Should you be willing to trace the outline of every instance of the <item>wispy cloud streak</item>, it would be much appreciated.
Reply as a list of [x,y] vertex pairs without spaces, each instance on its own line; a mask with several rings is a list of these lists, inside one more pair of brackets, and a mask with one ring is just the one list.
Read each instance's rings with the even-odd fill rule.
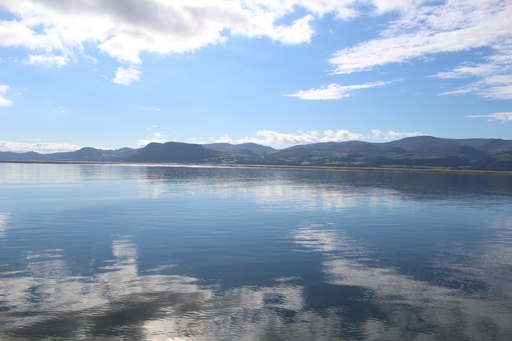
[[319,88],[314,88],[307,90],[301,90],[295,93],[284,95],[291,97],[296,97],[303,100],[337,100],[348,97],[352,96],[353,92],[358,90],[365,89],[387,85],[393,82],[382,82],[374,82],[362,84],[350,85],[342,85],[333,83],[323,87]]
[[471,115],[466,117],[473,118],[486,118],[491,121],[497,121],[502,123],[511,122],[512,122],[512,112],[498,112],[500,113],[495,113],[480,115]]
[[392,63],[403,63],[440,54],[474,50],[478,48],[491,49],[484,62],[471,64],[464,63],[451,70],[437,73],[435,77],[446,79],[477,77],[477,80],[460,89],[444,92],[444,95],[452,94],[473,93],[483,97],[499,99],[512,99],[512,31],[509,26],[512,15],[512,3],[506,0],[484,1],[451,0],[444,2],[420,2],[412,3],[399,19],[394,21],[376,38],[336,52],[329,61],[333,65],[335,74],[346,74],[370,70]]

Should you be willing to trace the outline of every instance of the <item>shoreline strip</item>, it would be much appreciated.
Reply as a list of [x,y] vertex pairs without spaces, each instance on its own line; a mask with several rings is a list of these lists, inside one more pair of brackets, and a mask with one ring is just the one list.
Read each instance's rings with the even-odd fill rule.
[[13,161],[0,161],[0,163],[42,164],[100,165],[130,166],[149,167],[183,167],[206,168],[223,168],[256,169],[269,169],[292,170],[322,170],[333,171],[378,172],[409,173],[422,173],[445,174],[472,174],[491,175],[512,176],[512,171],[504,170],[480,170],[458,169],[415,168],[381,167],[349,167],[327,166],[307,166],[285,165],[267,165],[245,164],[219,164],[197,163],[166,163],[108,162],[69,161],[38,161],[17,160]]

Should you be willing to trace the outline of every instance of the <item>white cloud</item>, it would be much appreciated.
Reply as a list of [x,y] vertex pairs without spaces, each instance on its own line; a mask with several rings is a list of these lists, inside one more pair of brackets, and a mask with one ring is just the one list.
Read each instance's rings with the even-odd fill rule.
[[[130,68],[119,68],[114,80],[116,84],[128,84],[140,78],[140,72],[132,66],[141,63],[140,55],[143,51],[164,55],[194,51],[208,45],[223,43],[232,36],[263,37],[285,44],[309,43],[315,34],[313,21],[331,13],[338,19],[347,20],[363,15],[380,15],[394,11],[399,17],[382,30],[377,38],[337,51],[330,60],[336,74],[345,74],[369,70],[386,64],[405,62],[441,53],[467,51],[477,48],[487,48],[492,51],[483,63],[470,65],[464,64],[437,74],[441,78],[479,77],[467,86],[444,94],[473,93],[490,98],[511,99],[512,95],[511,67],[512,45],[512,33],[509,22],[512,15],[512,3],[508,0],[483,1],[479,0],[418,1],[400,0],[177,0],[173,1],[155,0],[138,1],[134,0],[117,1],[86,0],[54,1],[46,0],[0,0],[0,8],[14,15],[12,19],[0,21],[0,46],[24,48],[29,51],[28,62],[61,67],[79,55],[90,60],[88,49],[98,49],[121,62],[129,63]],[[332,84],[322,88],[306,90],[291,95],[302,96],[306,99],[340,99],[350,95],[343,86]],[[298,15],[291,23],[287,18]]]
[[372,82],[370,83],[361,84],[355,85],[348,85],[330,84],[324,87],[318,88],[314,88],[307,90],[301,90],[295,93],[284,95],[286,96],[295,97],[299,98],[303,100],[337,100],[351,96],[353,91],[387,85],[392,82]]
[[[180,53],[193,51],[208,45],[222,43],[232,35],[241,35],[251,37],[266,37],[285,44],[308,43],[314,34],[311,23],[315,16],[321,16],[329,12],[336,12],[340,18],[350,12],[347,6],[354,1],[337,2],[329,0],[317,2],[300,0],[290,1],[195,0],[191,1],[179,0],[171,1],[153,0],[139,1],[135,0],[115,1],[89,0],[52,1],[31,0],[20,1],[2,0],[0,6],[3,10],[15,15],[14,19],[0,21],[0,46],[9,47],[19,47],[38,52],[39,57],[32,57],[32,63],[41,59],[52,60],[57,67],[69,61],[71,56],[79,54],[86,56],[85,50],[93,45],[117,60],[134,64],[140,63],[140,52],[146,52],[162,54]],[[284,25],[281,20],[288,14],[296,12],[298,6],[313,14],[307,13],[290,23]]]
[[412,132],[404,132],[396,131],[392,130],[384,131],[377,129],[372,129],[371,133],[369,137],[372,139],[377,140],[395,140],[408,137],[419,136],[428,135],[428,134],[417,132],[416,131]]
[[270,37],[275,40],[287,44],[292,44],[309,43],[312,37],[314,32],[310,25],[313,18],[310,14],[296,20],[289,26],[282,25],[276,26],[273,33],[269,34]]
[[375,7],[377,14],[383,14],[392,11],[405,12],[409,11],[414,8],[418,1],[403,0],[373,0],[373,4]]
[[[14,15],[14,19],[5,20],[0,23],[0,47],[21,47],[38,52],[39,58],[32,58],[34,62],[42,58],[58,66],[71,60],[72,56],[79,54],[86,58],[90,57],[84,50],[92,46],[120,61],[139,64],[141,52],[164,54],[190,52],[208,45],[222,43],[232,36],[265,37],[286,44],[309,43],[314,34],[312,21],[330,13],[339,19],[348,20],[368,11],[380,14],[390,11],[403,11],[412,6],[406,1],[375,0],[371,1],[349,0],[178,0],[171,1],[155,0],[138,1],[134,0],[115,1],[87,0],[52,1],[48,0],[1,0],[0,8]],[[287,15],[298,14],[302,15],[291,22],[286,22]]]
[[129,85],[134,82],[140,80],[141,71],[133,67],[126,68],[122,67],[118,67],[116,71],[115,77],[112,81],[113,83],[121,85]]
[[139,147],[143,147],[153,142],[161,143],[160,141],[152,139],[139,139],[137,142],[137,146]]
[[308,0],[246,0],[245,3],[248,8],[252,10],[258,10],[261,8],[265,8],[270,12],[275,14],[281,16],[287,13],[293,12],[295,7],[299,6],[317,16],[321,17],[328,13],[340,13],[339,18],[346,18],[346,13],[354,11],[352,7],[358,1],[352,0],[318,0],[314,1]]
[[68,62],[69,61],[69,57],[68,56],[56,55],[29,55],[29,57],[27,63],[30,64],[43,64],[48,66],[61,67],[65,66]]
[[[85,0],[56,1],[42,0],[28,0],[22,1],[0,0],[0,8],[14,15],[12,19],[0,21],[0,47],[23,47],[30,52],[27,61],[31,64],[41,63],[52,66],[61,67],[79,55],[90,60],[88,49],[99,49],[111,57],[132,66],[128,68],[119,67],[114,83],[126,85],[140,79],[140,71],[133,66],[141,63],[140,55],[144,52],[164,55],[194,51],[208,45],[223,43],[232,36],[263,37],[285,44],[309,43],[315,34],[313,21],[331,13],[338,19],[347,20],[363,15],[380,15],[394,11],[399,17],[388,25],[377,38],[337,51],[330,60],[336,74],[345,74],[369,70],[386,64],[404,62],[441,53],[465,51],[485,47],[492,51],[484,63],[470,65],[465,64],[435,75],[441,78],[479,77],[467,86],[442,94],[473,93],[489,98],[512,99],[512,82],[510,78],[512,49],[512,32],[509,23],[512,12],[512,3],[507,0],[482,1],[478,0],[451,0],[443,2],[398,0],[215,0],[174,1],[148,0],[143,2],[134,0],[117,1]],[[291,95],[305,99],[338,99],[350,96],[352,89],[336,84],[331,84],[325,87],[301,91]],[[300,13],[299,17],[290,22],[286,18]]]
[[502,99],[512,99],[512,42],[507,46],[500,46],[495,48],[495,54],[486,58],[484,62],[480,63],[464,63],[449,71],[440,72],[432,76],[437,78],[449,80],[452,79],[478,79],[459,89],[442,93],[440,95],[447,95],[473,93],[487,98]]
[[232,143],[234,142],[232,138],[227,134],[225,134],[219,137],[214,137],[210,138],[210,140],[216,143]]
[[502,112],[498,113],[494,113],[482,115],[472,115],[467,117],[474,118],[486,118],[491,121],[498,121],[502,123],[511,122],[512,122],[512,112]]
[[145,130],[148,132],[158,128],[158,125],[153,125],[151,126],[146,128]]
[[352,132],[348,130],[344,129],[339,130],[335,131],[331,129],[330,129],[323,131],[323,136],[320,141],[321,142],[340,142],[354,140],[362,139],[364,136],[361,134]]
[[268,130],[262,130],[256,132],[256,137],[247,137],[239,139],[239,143],[245,143],[250,142],[267,145],[299,144],[314,143],[319,141],[320,135],[318,132],[314,131],[307,132],[289,133],[282,133],[274,131]]
[[[459,89],[440,93],[440,95],[453,95],[474,93],[486,98],[497,99],[512,99],[512,75],[507,75],[493,74],[489,73],[480,75],[481,80],[469,84]],[[506,70],[502,68],[499,72],[501,73]],[[441,74],[442,78],[445,75]],[[463,79],[463,76],[459,77]]]
[[337,52],[330,61],[336,68],[336,72],[341,74],[369,70],[377,66],[397,62],[403,62],[426,55],[444,52],[457,52],[484,46],[493,47],[497,44],[501,44],[501,40],[512,38],[509,22],[512,12],[512,4],[507,1],[480,1],[454,0],[440,4],[436,2],[430,5],[421,5],[412,9],[400,19],[395,21],[384,31],[379,38],[362,43],[351,48],[343,49]]
[[329,129],[321,133],[314,131],[290,133],[284,133],[268,130],[256,131],[256,137],[247,137],[239,139],[237,142],[242,143],[250,142],[267,145],[283,145],[304,144],[324,142],[337,142],[360,139],[364,135],[342,129],[337,131]]
[[21,152],[27,152],[32,151],[40,153],[46,153],[63,152],[76,151],[82,147],[76,145],[63,143],[39,142],[34,143],[30,143],[14,141],[10,141],[0,140],[0,151]]
[[3,96],[7,91],[9,88],[9,86],[7,85],[0,85],[0,106],[10,106],[14,103],[12,101],[8,99]]
[[[164,143],[168,141],[168,137],[160,132],[155,132],[153,133],[152,133],[150,138],[146,139],[139,139],[137,143],[138,147],[143,147],[150,143],[154,142],[159,143]],[[146,131],[150,131],[158,126],[155,125],[151,127],[153,128],[147,128]]]
[[[346,74],[369,70],[386,64],[404,62],[437,54],[467,51],[478,48],[488,48],[492,51],[483,64],[463,64],[450,71],[440,72],[434,76],[446,79],[468,77],[476,77],[481,79],[461,89],[446,92],[442,94],[473,93],[487,98],[512,99],[512,80],[510,74],[512,70],[512,30],[510,24],[512,13],[512,2],[505,0],[486,1],[472,0],[452,0],[444,2],[410,2],[408,6],[401,6],[402,14],[401,18],[391,23],[378,38],[361,43],[355,46],[337,51],[330,60],[336,74]],[[388,1],[374,1],[377,8],[386,9]]]
[[329,142],[339,142],[359,140],[394,140],[407,137],[427,135],[427,134],[415,131],[411,132],[391,130],[385,131],[374,129],[369,133],[361,133],[355,132],[345,129],[327,129],[322,132],[314,131],[300,131],[292,133],[285,133],[269,130],[261,130],[256,132],[256,136],[248,137],[244,137],[236,139],[226,134],[218,138],[209,138],[214,142],[222,142],[238,144],[250,142],[265,145],[279,146],[284,147],[292,145]]

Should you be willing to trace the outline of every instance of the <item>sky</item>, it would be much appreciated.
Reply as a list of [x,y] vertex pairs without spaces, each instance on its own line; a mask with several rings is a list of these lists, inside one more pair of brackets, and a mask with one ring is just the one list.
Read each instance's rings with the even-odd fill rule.
[[254,142],[279,148],[308,143],[355,140],[382,142],[421,134],[458,139],[472,137],[512,139],[512,1],[474,0],[460,1],[354,0],[0,0],[0,151],[36,151],[44,153],[75,150],[84,146],[108,149],[143,146],[149,142],[234,143]]

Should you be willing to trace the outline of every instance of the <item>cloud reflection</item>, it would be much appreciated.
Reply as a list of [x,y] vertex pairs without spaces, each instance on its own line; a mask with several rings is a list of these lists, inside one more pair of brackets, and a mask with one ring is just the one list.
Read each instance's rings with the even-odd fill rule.
[[[319,340],[364,338],[369,340],[392,339],[490,339],[506,339],[510,334],[509,322],[510,296],[479,292],[469,295],[457,289],[444,287],[407,276],[390,267],[369,265],[372,255],[354,241],[326,225],[317,224],[299,227],[295,232],[294,240],[301,248],[322,254],[323,258],[322,266],[328,282],[337,287],[360,288],[370,293],[367,299],[385,315],[377,318],[367,313],[358,328],[344,310],[354,308],[346,305],[318,310],[308,306],[307,298],[309,287],[303,286],[301,277],[276,278],[272,286],[243,286],[223,291],[215,286],[202,284],[202,279],[169,274],[177,268],[174,264],[163,265],[147,270],[143,274],[139,271],[137,246],[131,242],[131,237],[118,238],[111,243],[111,259],[102,262],[101,268],[92,276],[74,276],[66,264],[63,249],[51,249],[25,254],[27,265],[23,270],[0,273],[0,302],[3,311],[0,315],[0,338],[7,340],[14,338],[40,338],[57,337],[79,339],[128,337],[139,340],[217,340],[235,339],[254,340]],[[488,283],[506,280],[486,273]],[[353,337],[344,337],[350,328],[355,329]]]
[[[377,303],[380,310],[384,311],[391,324],[386,324],[381,321],[370,319],[365,322],[365,333],[369,339],[477,339],[481,340],[494,339],[506,339],[512,335],[509,319],[510,308],[512,301],[510,296],[505,297],[484,291],[470,295],[457,289],[443,287],[429,282],[418,280],[403,274],[392,268],[368,265],[368,260],[371,256],[364,249],[340,234],[328,229],[321,225],[313,225],[297,229],[295,237],[296,243],[315,252],[320,252],[324,255],[323,270],[332,285],[365,288],[373,294],[372,302]],[[500,277],[500,273],[486,273],[482,280],[490,284],[495,282],[510,283],[506,278]],[[506,247],[494,245],[504,252],[510,251]]]
[[302,210],[338,210],[361,206],[393,208],[411,205],[422,200],[441,200],[466,198],[468,193],[476,184],[485,186],[483,191],[472,193],[481,196],[487,193],[510,193],[512,183],[505,177],[501,178],[481,176],[477,177],[433,174],[405,174],[358,172],[316,171],[262,169],[245,169],[214,167],[210,166],[150,165],[61,165],[3,164],[0,174],[0,183],[21,186],[29,184],[76,185],[86,185],[92,180],[100,186],[94,189],[105,197],[113,192],[113,186],[120,184],[119,179],[123,179],[122,186],[125,196],[134,193],[140,198],[158,199],[176,196],[213,195],[226,198],[241,197],[254,200],[271,208],[280,209],[284,208]]
[[55,249],[27,255],[28,264],[25,270],[14,273],[0,273],[0,301],[4,311],[0,315],[1,333],[2,339],[31,337],[35,338],[58,337],[80,339],[129,336],[134,339],[146,340],[174,339],[193,340],[222,339],[268,340],[275,339],[313,339],[316,335],[334,339],[340,322],[335,316],[322,316],[305,309],[304,287],[294,284],[297,278],[277,279],[274,286],[266,287],[245,286],[221,292],[214,287],[201,285],[198,278],[164,274],[140,275],[137,266],[137,248],[127,238],[113,241],[112,248],[113,258],[106,262],[99,272],[90,277],[70,275],[63,256],[63,250]]
[[[253,200],[267,208],[275,210],[288,209],[307,210],[311,211],[322,210],[340,210],[355,207],[362,205],[370,207],[393,207],[409,205],[409,201],[404,201],[397,191],[385,188],[368,187],[363,190],[357,186],[335,184],[327,179],[316,183],[308,180],[309,173],[298,173],[274,170],[206,169],[196,169],[185,172],[175,167],[149,167],[138,169],[137,185],[140,197],[157,199],[176,196],[213,195],[226,198],[241,197],[245,199]],[[330,174],[327,172],[319,172],[320,175]]]
[[[368,340],[395,339],[504,339],[511,334],[508,318],[511,297],[497,297],[481,292],[471,295],[407,276],[390,267],[369,265],[372,255],[354,241],[326,225],[299,226],[293,239],[300,247],[323,255],[323,270],[330,285],[363,289],[371,293],[366,298],[384,314],[383,319],[366,315],[358,328],[344,310],[355,307],[340,306],[318,310],[310,308],[307,303],[308,287],[303,286],[301,277],[276,278],[272,286],[243,286],[223,291],[216,286],[206,285],[198,278],[168,274],[177,268],[174,264],[159,266],[141,273],[138,268],[138,251],[130,236],[112,241],[112,258],[103,262],[103,266],[92,276],[74,276],[67,266],[62,248],[26,253],[27,266],[23,270],[0,273],[0,300],[3,311],[0,315],[0,338],[7,340],[14,338],[40,338],[55,337],[79,339],[127,337],[140,340],[218,340],[233,339],[256,340],[314,340],[356,339],[363,337]],[[500,280],[496,276],[487,278],[490,282]],[[346,334],[352,327],[356,334]]]
[[77,171],[80,169],[75,165],[62,164],[57,167],[42,167],[38,164],[20,163],[1,163],[0,184],[5,185],[24,185],[37,183],[38,184],[61,184],[77,182],[81,180],[81,176]]
[[[76,275],[76,270],[63,249],[21,252],[24,258],[3,266],[17,269],[0,272],[0,339],[19,338],[111,339],[128,338],[142,340],[178,339],[191,340],[242,339],[247,340],[376,339],[507,339],[512,333],[509,326],[511,299],[510,272],[512,221],[496,222],[495,232],[503,243],[480,243],[474,270],[449,260],[439,265],[460,274],[463,282],[473,278],[485,284],[483,289],[470,292],[405,275],[397,269],[378,265],[379,257],[344,235],[336,225],[308,225],[297,228],[294,233],[295,249],[317,253],[304,268],[264,286],[246,285],[226,290],[214,285],[207,285],[201,278],[177,275],[181,264],[160,264],[150,269],[139,270],[138,250],[131,237],[118,238],[110,245],[112,257],[95,268],[90,276]],[[220,169],[169,169],[158,167],[108,167],[71,165],[72,172],[62,179],[89,187],[91,178],[97,187],[89,193],[96,199],[112,192],[124,200],[138,194],[145,199],[174,197],[180,200],[188,196],[187,204],[197,204],[201,198],[227,199],[242,205],[259,203],[258,210],[283,212],[287,209],[307,212],[300,219],[324,221],[325,211],[360,207],[364,215],[369,208],[414,205],[425,199],[424,188],[431,187],[438,191],[450,185],[420,182],[420,187],[391,179],[388,183],[369,174],[349,174],[330,172],[297,172]],[[46,172],[14,177],[12,182],[24,186],[24,180],[45,181]],[[327,304],[315,308],[314,290],[321,291],[329,286],[337,288],[332,294],[321,292]],[[0,213],[0,238],[4,238],[11,213]],[[449,250],[456,256],[468,257],[466,248]],[[358,300],[365,303],[367,310],[358,311]],[[107,234],[112,221],[102,222]],[[300,277],[311,271],[313,280]],[[121,171],[123,182],[115,181]],[[105,202],[95,201],[102,209]],[[477,205],[489,205],[488,201],[482,201]],[[316,270],[320,260],[322,273]],[[173,206],[175,212],[180,212],[179,206]],[[23,206],[31,198],[25,196]],[[355,297],[350,289],[361,295]],[[359,314],[359,321],[352,317]]]
[[6,230],[7,230],[7,224],[9,219],[9,215],[8,214],[4,212],[0,212],[0,238],[4,238]]

